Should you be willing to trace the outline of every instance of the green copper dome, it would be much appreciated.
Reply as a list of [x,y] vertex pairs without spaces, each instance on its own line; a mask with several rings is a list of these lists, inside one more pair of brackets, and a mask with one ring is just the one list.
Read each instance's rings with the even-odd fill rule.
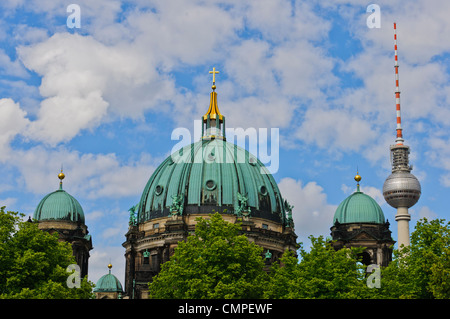
[[214,212],[234,214],[239,217],[244,216],[258,217],[274,221],[290,227],[293,227],[292,212],[292,207],[282,199],[279,189],[273,177],[262,163],[253,155],[244,149],[234,144],[226,142],[225,131],[225,116],[221,114],[218,107],[215,80],[215,74],[219,72],[213,68],[213,82],[208,111],[202,117],[202,136],[200,141],[184,147],[167,158],[154,172],[147,183],[142,194],[137,210],[138,215],[134,216],[135,208],[130,209],[130,224],[136,223],[142,223],[156,218],[169,216],[175,214],[181,215],[192,214],[209,214]]
[[33,218],[38,221],[49,220],[61,220],[85,223],[85,218],[83,210],[80,204],[75,198],[65,191],[60,186],[60,189],[49,194],[44,197],[40,202],[34,212]]
[[141,198],[137,214],[137,222],[141,223],[159,217],[168,216],[175,210],[183,214],[203,213],[208,214],[214,210],[222,213],[226,208],[226,213],[250,212],[250,216],[264,218],[286,224],[286,210],[278,187],[273,177],[257,158],[244,149],[234,144],[215,138],[217,139],[204,139],[183,148],[169,156],[155,171],[146,185]]
[[97,281],[96,286],[94,289],[94,292],[123,292],[122,286],[119,280],[112,273],[111,275],[111,270],[109,270],[109,273],[103,276]]
[[349,223],[366,223],[385,224],[385,218],[382,209],[374,199],[360,191],[358,186],[358,190],[344,200],[338,207],[334,215],[333,224],[337,221],[342,224]]

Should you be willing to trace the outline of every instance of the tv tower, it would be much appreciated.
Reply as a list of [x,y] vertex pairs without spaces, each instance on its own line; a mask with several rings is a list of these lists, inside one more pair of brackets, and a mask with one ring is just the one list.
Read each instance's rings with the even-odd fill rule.
[[409,246],[410,242],[409,233],[409,222],[411,217],[407,210],[418,202],[421,194],[421,187],[418,180],[411,172],[412,168],[409,164],[409,155],[410,151],[409,146],[403,144],[404,141],[401,126],[400,97],[398,67],[397,42],[396,23],[394,23],[394,40],[395,62],[394,66],[395,70],[395,78],[396,88],[395,93],[397,120],[397,124],[396,128],[397,136],[395,141],[395,145],[390,145],[392,173],[386,180],[383,186],[383,196],[388,204],[397,209],[395,218],[398,226],[398,248],[400,249],[402,245]]

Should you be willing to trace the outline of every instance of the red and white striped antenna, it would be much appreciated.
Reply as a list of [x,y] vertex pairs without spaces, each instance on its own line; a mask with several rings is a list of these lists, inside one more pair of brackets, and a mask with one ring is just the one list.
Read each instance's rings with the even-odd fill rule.
[[397,33],[396,24],[394,21],[394,40],[395,62],[394,66],[395,70],[395,78],[396,88],[395,92],[396,108],[397,124],[396,128],[397,136],[396,141],[395,141],[397,145],[403,145],[403,139],[401,123],[400,99],[399,81],[398,64],[397,43]]

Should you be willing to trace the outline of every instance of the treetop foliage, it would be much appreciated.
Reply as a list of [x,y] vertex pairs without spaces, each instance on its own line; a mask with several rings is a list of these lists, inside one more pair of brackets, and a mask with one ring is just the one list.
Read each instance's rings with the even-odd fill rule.
[[16,212],[5,212],[5,207],[1,207],[0,214],[0,299],[46,299],[91,298],[93,284],[85,278],[81,282],[80,288],[67,288],[67,279],[70,274],[65,271],[69,264],[75,264],[75,260],[72,254],[72,249],[69,243],[58,241],[58,235],[39,230],[37,223],[23,221],[24,215]]
[[217,212],[208,219],[199,218],[194,234],[188,237],[187,242],[180,242],[172,258],[162,266],[162,270],[149,285],[149,294],[151,298],[269,298],[274,299],[285,298],[346,298],[450,298],[450,248],[449,223],[444,224],[444,220],[420,220],[411,236],[411,246],[399,251],[395,249],[394,258],[388,267],[381,269],[380,287],[369,287],[368,283],[371,273],[367,273],[367,267],[361,263],[360,257],[364,248],[347,248],[336,251],[322,236],[316,237],[310,236],[311,246],[309,252],[300,247],[298,258],[293,251],[286,251],[280,260],[274,263],[267,273],[264,269],[264,258],[262,249],[247,239],[245,235],[240,234],[240,225],[225,222]]

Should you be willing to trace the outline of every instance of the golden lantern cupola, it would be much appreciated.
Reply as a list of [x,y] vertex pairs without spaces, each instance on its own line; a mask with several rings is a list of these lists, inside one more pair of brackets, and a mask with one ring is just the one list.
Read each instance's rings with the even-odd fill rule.
[[210,94],[210,103],[209,108],[205,115],[202,116],[202,139],[208,140],[217,138],[218,139],[226,140],[225,135],[225,116],[222,115],[219,110],[217,100],[217,94],[215,91],[216,87],[215,82],[215,75],[219,73],[213,66],[213,70],[208,72],[213,75],[213,80],[212,91]]

